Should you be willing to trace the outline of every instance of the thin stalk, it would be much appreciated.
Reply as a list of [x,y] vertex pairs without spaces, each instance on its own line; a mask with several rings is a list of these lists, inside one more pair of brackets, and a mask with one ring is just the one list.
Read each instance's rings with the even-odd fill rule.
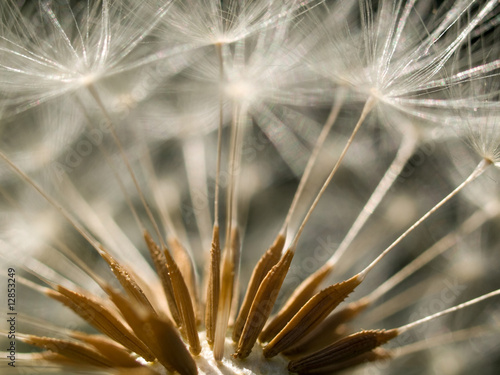
[[489,293],[466,302],[450,308],[444,310],[416,321],[397,328],[398,333],[400,334],[413,328],[419,325],[421,325],[440,317],[476,304],[480,302],[498,295],[500,295],[500,289],[498,289]]
[[226,228],[225,243],[228,244],[230,240],[233,223],[237,220],[233,218],[234,208],[235,185],[237,169],[240,167],[238,157],[238,144],[240,128],[240,117],[245,112],[241,106],[235,104],[233,110],[233,116],[231,128],[231,135],[229,157],[229,179],[226,200]]
[[122,144],[118,137],[113,123],[110,116],[101,99],[94,85],[91,84],[86,87],[103,114],[109,128],[112,136],[119,150],[122,159],[137,191],[139,197],[148,217],[149,218],[162,247],[166,247],[161,233],[157,223],[148,204],[136,178]]
[[[106,149],[100,142],[97,147],[104,157],[106,162],[109,166],[124,196],[126,202],[132,214],[137,225],[142,233],[145,229],[143,224],[139,218],[137,211],[133,205],[131,198],[126,189],[122,179],[119,174],[118,169]],[[81,100],[78,100],[78,103],[84,115],[88,122],[88,126],[92,129],[96,130],[96,129],[91,120],[88,112]],[[76,188],[71,184],[73,189],[76,191]],[[66,179],[68,183],[70,183],[69,179]]]
[[51,205],[57,210],[90,245],[100,254],[104,251],[101,245],[77,220],[50,196],[28,176],[13,163],[4,153],[0,151],[0,158],[17,174],[27,183],[31,186]]
[[[187,141],[184,146],[183,149],[190,194],[194,206],[194,213],[202,248],[206,249],[210,247],[210,238],[212,233],[210,208],[207,181],[205,157],[205,144],[201,138],[198,138],[193,141]],[[201,194],[196,190],[196,189],[201,189]]]
[[422,290],[428,295],[432,295],[439,292],[442,287],[442,280],[440,280],[438,276],[433,275],[413,284],[404,290],[386,300],[369,311],[370,312],[366,314],[362,322],[368,326],[371,326],[389,317],[414,305],[418,299],[418,298],[422,296]]
[[151,156],[150,151],[146,144],[144,142],[144,152],[142,153],[141,162],[144,169],[148,174],[148,184],[150,185],[153,195],[155,201],[159,211],[160,220],[167,233],[167,236],[171,236],[175,238],[178,238],[177,232],[173,223],[173,220],[167,208],[167,204],[161,191]]
[[370,270],[397,245],[409,234],[441,207],[462,190],[466,186],[473,181],[482,174],[491,163],[490,161],[483,159],[474,170],[467,179],[463,182],[449,194],[438,203],[432,208],[401,235],[388,247],[373,261],[362,271],[358,274],[360,278],[364,279]]
[[[241,247],[243,232],[241,228],[245,224],[241,222],[240,205],[241,195],[240,190],[241,178],[235,178],[233,195],[232,214],[232,231],[229,244],[231,251],[229,255],[233,265],[232,276],[232,287],[231,298],[229,301],[229,319],[228,324],[233,324],[235,319],[236,311],[232,314],[233,310],[237,309],[239,294],[239,290],[238,286],[241,254]],[[236,158],[241,169],[242,167],[242,147],[246,126],[244,122],[246,119],[246,108],[244,108],[240,118],[241,124],[237,125],[242,127],[244,129],[238,132],[238,135],[236,151]]]
[[227,196],[227,218],[225,247],[221,278],[221,291],[218,308],[217,319],[215,330],[214,351],[214,357],[218,362],[222,359],[224,352],[224,345],[232,302],[235,273],[235,255],[239,250],[239,231],[237,219],[236,199],[235,189],[236,191],[237,168],[241,167],[240,154],[242,137],[239,134],[243,125],[242,121],[246,115],[246,108],[240,106],[235,104],[233,115],[230,149],[229,170],[230,172]]
[[362,124],[375,105],[377,100],[372,96],[368,98],[365,104],[359,119],[352,132],[339,158],[336,163],[320,190],[310,207],[297,232],[290,246],[290,249],[295,250],[297,246],[298,241],[306,225],[318,203],[335,174],[339,168],[345,156]]
[[391,353],[392,358],[397,358],[418,352],[431,349],[440,346],[452,343],[456,343],[462,341],[467,341],[484,336],[491,335],[499,335],[498,328],[490,325],[483,325],[452,332],[451,332],[427,339],[422,340],[417,342],[393,349]]
[[[214,226],[219,226],[219,207],[220,185],[221,160],[222,158],[222,133],[224,120],[223,116],[223,112],[224,96],[221,89],[219,100],[219,122],[217,138],[217,149],[216,172],[215,188],[214,205]],[[222,85],[222,83],[224,76],[224,64],[222,52],[222,44],[215,44],[217,55],[219,59],[219,67],[220,81]]]
[[327,263],[330,266],[335,266],[338,261],[346,251],[372,214],[400,174],[410,157],[412,156],[416,146],[415,134],[411,131],[406,131],[395,159],[387,170],[374,191],[339,246]]
[[[98,285],[104,290],[104,286],[108,285],[87,263],[82,260],[72,251],[57,237],[53,239],[55,247],[54,250],[66,257],[77,266],[81,269]],[[23,213],[23,217],[27,219],[27,214],[25,213],[23,208],[19,205],[17,201],[12,198],[11,195],[2,189],[0,189],[0,195],[4,197],[6,201],[19,211]],[[48,247],[46,243],[43,244]]]
[[495,212],[487,212],[483,209],[479,209],[462,223],[458,229],[446,235],[416,258],[406,266],[391,277],[379,286],[365,298],[368,298],[370,302],[373,302],[392,289],[404,280],[427,264],[438,256],[446,251],[458,242],[458,236],[464,236],[470,234],[484,224],[485,222],[498,214],[498,210]]
[[[220,298],[220,245],[219,222],[219,206],[220,184],[221,163],[222,153],[222,133],[224,120],[223,117],[223,109],[224,99],[223,92],[221,89],[219,99],[219,120],[217,140],[217,148],[216,171],[215,183],[214,206],[214,222],[212,234],[212,243],[211,247],[206,296],[205,321],[207,341],[211,348],[214,344],[216,332],[218,309]],[[221,43],[215,45],[217,55],[219,60],[219,77],[221,86],[224,78],[224,64]]]
[[109,252],[113,254],[116,259],[123,258],[123,253],[127,254],[126,264],[133,264],[141,269],[141,275],[151,282],[157,278],[149,264],[135,246],[130,241],[108,212],[96,212],[85,199],[67,176],[62,181],[62,185],[64,189],[66,200],[71,202],[73,212],[77,213],[79,220],[99,238],[101,238]]
[[284,236],[287,228],[303,192],[312,170],[315,164],[320,151],[330,131],[336,120],[344,102],[345,94],[342,88],[338,96],[337,94],[337,99],[332,107],[328,117],[316,142],[316,143],[305,168],[289,209],[286,217],[283,223],[279,233]]

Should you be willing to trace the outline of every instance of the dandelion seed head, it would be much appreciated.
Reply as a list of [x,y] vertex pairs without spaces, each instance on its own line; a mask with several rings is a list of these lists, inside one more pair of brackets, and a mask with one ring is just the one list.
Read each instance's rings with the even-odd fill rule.
[[499,130],[500,118],[495,112],[484,115],[476,111],[470,116],[466,116],[464,119],[464,131],[468,141],[472,148],[484,159],[498,167],[500,166],[500,134]]
[[[151,59],[151,56],[143,56],[137,47],[143,40],[149,29],[157,23],[164,13],[150,14],[147,22],[136,5],[125,2],[105,0],[82,3],[78,6],[67,2],[42,1],[27,7],[26,11],[12,1],[2,2],[1,9],[7,16],[6,23],[0,30],[0,77],[10,77],[1,81],[8,85],[7,93],[15,112],[20,112],[46,101],[94,84],[105,77],[121,73],[142,65]],[[31,19],[36,18],[35,24]]]
[[[499,63],[464,55],[477,48],[476,37],[494,30],[499,5],[494,1],[333,1],[267,1],[149,0],[139,3],[127,0],[33,2],[30,9],[17,8],[8,0],[0,27],[0,94],[0,108],[8,108],[8,120],[1,112],[0,163],[0,257],[16,269],[24,322],[17,338],[44,351],[19,355],[19,363],[58,373],[280,375],[303,366],[314,372],[330,373],[338,366],[391,374],[404,372],[417,362],[417,372],[460,372],[475,355],[451,346],[448,354],[422,337],[438,337],[479,318],[473,310],[423,326],[447,308],[481,293],[484,299],[500,295],[475,292],[496,284],[499,279],[494,254],[498,241],[498,171],[483,160],[500,167],[497,91],[469,89],[473,80],[487,80]],[[404,350],[414,339],[423,352],[414,362],[399,361],[397,350],[372,348],[418,325],[419,329],[391,344]],[[498,351],[496,336],[489,356],[477,368],[490,367]],[[467,138],[474,151],[453,147]],[[38,295],[34,301],[21,300],[25,290]],[[490,301],[484,305],[495,315],[499,308]],[[450,96],[452,86],[464,87],[464,91]],[[39,318],[35,311],[48,307],[49,312]],[[485,38],[484,54],[494,38]],[[366,360],[394,359],[369,365]],[[462,361],[450,362],[458,352]]]
[[500,120],[497,118],[491,119],[487,118],[471,126],[471,132],[470,139],[473,146],[481,156],[498,167],[500,167],[500,143],[499,128]]

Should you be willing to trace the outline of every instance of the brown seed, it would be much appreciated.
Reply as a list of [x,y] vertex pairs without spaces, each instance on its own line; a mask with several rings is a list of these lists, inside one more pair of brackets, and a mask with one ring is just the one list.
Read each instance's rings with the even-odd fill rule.
[[235,322],[238,311],[239,299],[239,291],[240,293],[239,284],[239,268],[241,253],[241,244],[240,231],[238,226],[231,231],[231,237],[230,237],[232,252],[232,262],[234,266],[234,270],[232,300],[231,304],[229,326],[233,327]]
[[179,268],[167,249],[164,250],[170,278],[171,279],[176,303],[180,310],[183,326],[185,330],[191,353],[197,356],[201,351],[201,345],[197,331],[197,327],[195,315],[191,297],[190,296],[187,286]]
[[156,347],[157,343],[152,336],[147,334],[144,329],[144,318],[148,313],[149,311],[139,305],[133,304],[122,294],[111,288],[106,288],[106,291],[110,298],[117,307],[126,321],[132,329],[134,333],[151,351],[153,360],[156,356],[153,349]]
[[308,374],[329,375],[336,372],[361,365],[366,363],[391,359],[392,357],[391,353],[381,348],[377,348],[373,350],[360,355],[345,361],[339,362],[319,368],[315,369],[306,369],[299,371],[299,374],[304,375]]
[[171,372],[182,370],[182,364],[177,363],[177,361],[187,361],[188,364],[194,361],[192,358],[178,334],[177,330],[172,322],[166,317],[160,317],[148,310],[140,306],[131,304],[122,294],[113,292],[109,294],[114,303],[119,307],[120,311],[124,316],[131,326],[135,334],[144,342],[161,364]]
[[344,329],[338,329],[343,325],[354,318],[369,306],[369,301],[365,299],[361,299],[361,300],[347,304],[346,306],[338,311],[331,314],[312,331],[287,350],[283,351],[283,354],[287,356],[294,356],[300,354],[305,354],[314,352],[324,347],[340,338],[338,333],[344,331]]
[[51,363],[47,366],[50,366],[54,364],[64,366],[78,366],[79,368],[83,368],[91,366],[90,364],[75,360],[54,352],[48,350],[37,353],[33,353],[30,355],[30,359],[36,362],[40,361],[44,362],[46,361]]
[[264,348],[263,353],[266,358],[271,358],[290,347],[303,337],[309,333],[327,317],[361,282],[361,279],[356,275],[350,279],[333,285],[321,291],[311,298],[289,322],[277,336]]
[[154,360],[154,357],[149,350],[120,320],[114,313],[93,297],[72,291],[62,286],[57,286],[57,292],[52,290],[47,290],[46,294],[50,297],[61,302],[72,310],[100,332],[121,344],[133,352],[137,353],[148,361]]
[[192,301],[195,310],[195,314],[198,322],[199,318],[197,317],[199,316],[198,307],[199,305],[197,288],[196,283],[196,278],[195,274],[192,260],[190,256],[185,248],[181,243],[177,237],[168,238],[168,242],[169,246],[172,250],[174,258],[187,285]]
[[138,285],[136,281],[132,278],[129,272],[121,265],[110,255],[102,248],[101,257],[107,262],[113,273],[122,286],[128,296],[133,299],[138,303],[154,312],[154,309],[142,290]]
[[103,356],[94,348],[88,345],[74,341],[28,335],[24,337],[19,337],[21,340],[27,343],[61,355],[78,363],[102,367],[113,367],[113,363]]
[[105,336],[101,335],[91,335],[81,332],[72,332],[71,337],[90,345],[93,347],[106,358],[112,362],[114,367],[121,367],[125,368],[142,366],[130,353],[128,350],[114,341],[109,339]]
[[224,346],[232,303],[233,299],[235,274],[236,265],[234,261],[235,259],[235,253],[239,251],[240,242],[239,241],[239,229],[235,227],[231,229],[231,234],[229,246],[225,249],[224,256],[222,262],[221,284],[220,295],[217,316],[213,355],[216,361],[221,361],[224,354]]
[[213,230],[212,245],[210,255],[210,260],[209,277],[207,289],[205,312],[205,321],[207,340],[210,347],[212,347],[214,340],[218,306],[219,302],[220,284],[220,254],[219,227],[215,224]]
[[171,367],[177,372],[182,375],[196,375],[198,372],[196,364],[193,358],[187,349],[179,336],[175,327],[169,320],[152,314],[150,314],[143,320],[146,334],[153,337],[157,344],[154,352],[164,365],[167,364],[169,369]]
[[394,338],[398,335],[398,331],[394,329],[389,331],[381,330],[377,330],[361,331],[341,339],[321,350],[298,360],[294,360],[289,363],[288,369],[293,372],[301,372],[305,370],[317,369],[347,361],[372,350]]
[[295,254],[290,248],[283,256],[281,260],[270,270],[262,282],[257,292],[249,312],[243,331],[239,340],[236,353],[232,356],[239,358],[246,358],[250,353],[258,337],[270,314],[280,290],[282,284],[287,273],[294,255]]
[[163,253],[154,241],[148,231],[144,230],[144,238],[148,248],[155,267],[155,269],[161,281],[166,297],[170,312],[176,324],[180,327],[182,324],[182,320],[180,314],[179,309],[176,302],[172,284],[170,277],[168,273],[168,269],[166,263],[165,255]]
[[252,273],[243,302],[233,328],[232,340],[236,343],[239,341],[243,329],[247,320],[248,314],[252,305],[258,290],[263,280],[274,265],[279,261],[285,242],[285,236],[280,234],[272,245],[261,258],[255,267]]
[[287,301],[277,314],[266,326],[259,337],[260,342],[268,342],[278,334],[293,317],[306,303],[314,294],[319,285],[332,270],[332,266],[327,264],[304,280]]

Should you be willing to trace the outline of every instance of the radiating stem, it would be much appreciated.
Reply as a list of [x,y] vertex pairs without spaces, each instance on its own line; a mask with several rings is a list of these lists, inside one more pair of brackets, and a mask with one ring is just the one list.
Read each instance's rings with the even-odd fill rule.
[[339,158],[336,163],[320,190],[310,207],[297,232],[290,246],[291,249],[296,249],[298,241],[306,225],[318,203],[323,194],[339,168],[347,152],[362,124],[375,105],[377,100],[372,96],[368,98],[365,104],[359,119],[352,132]]
[[167,236],[172,236],[177,238],[177,234],[173,222],[172,218],[167,208],[168,206],[166,202],[162,193],[156,173],[154,169],[153,161],[151,156],[150,151],[146,144],[144,144],[144,151],[142,154],[141,160],[143,168],[148,172],[148,182],[151,188],[156,205],[158,207],[160,219],[167,233]]
[[303,192],[312,170],[317,160],[320,151],[330,131],[336,120],[344,102],[345,94],[342,88],[340,88],[341,92],[337,95],[337,99],[332,107],[328,117],[317,140],[303,173],[300,181],[285,219],[280,230],[280,234],[284,235]]
[[397,358],[411,354],[420,351],[428,350],[433,348],[451,343],[456,343],[462,341],[468,341],[488,335],[499,335],[498,327],[483,325],[469,328],[458,331],[454,331],[434,337],[425,339],[417,342],[393,349],[391,354],[393,358]]
[[204,141],[199,137],[192,141],[187,141],[183,147],[184,156],[191,198],[197,226],[200,237],[201,244],[203,249],[209,248],[210,244],[210,238],[212,233],[209,197],[207,182],[205,156],[205,146]]
[[473,181],[483,173],[487,167],[491,165],[491,162],[485,159],[483,159],[478,165],[468,178],[432,208],[401,235],[388,247],[371,263],[362,271],[358,274],[363,279],[373,267],[398,244],[410,233],[441,207],[452,198],[457,194],[466,186]]
[[226,233],[225,248],[221,273],[221,290],[217,315],[217,321],[215,329],[214,352],[214,357],[218,362],[222,359],[224,352],[224,346],[232,303],[235,272],[236,265],[233,263],[236,258],[236,252],[239,252],[239,231],[237,218],[236,199],[236,193],[235,195],[237,175],[241,166],[240,155],[242,138],[240,134],[244,125],[243,122],[246,116],[246,107],[235,104],[233,112],[233,117],[231,133],[229,168],[229,179],[226,208],[227,212],[226,217]]
[[[220,175],[221,171],[222,145],[223,115],[224,94],[221,88],[219,99],[219,121],[217,139],[217,148],[216,171],[215,183],[214,206],[214,222],[212,234],[212,245],[211,245],[206,297],[205,316],[205,321],[207,341],[211,348],[214,344],[216,332],[218,310],[220,298],[220,260],[221,256],[220,251],[219,214]],[[221,43],[215,45],[217,55],[219,60],[219,78],[221,87],[224,77],[224,64]]]
[[13,163],[4,153],[0,151],[0,158],[4,160],[9,167],[16,173],[26,182],[31,186],[51,205],[69,222],[82,237],[100,253],[102,252],[101,245],[76,219],[51,197],[39,186],[28,176]]
[[451,313],[465,308],[495,296],[500,295],[500,289],[498,289],[489,293],[466,302],[450,308],[444,310],[416,321],[397,328],[397,330],[400,334],[419,325],[425,324],[430,321]]
[[136,189],[142,204],[159,240],[162,247],[165,247],[164,240],[157,223],[154,217],[136,178],[122,144],[118,137],[113,123],[110,116],[95,87],[92,84],[87,86],[88,91],[94,99],[103,114],[113,138],[119,150],[122,159],[126,167]]
[[[215,189],[214,204],[214,225],[219,226],[219,205],[220,183],[221,160],[222,156],[222,132],[224,120],[223,115],[224,95],[221,89],[219,100],[219,121],[217,139],[217,150],[216,173]],[[219,64],[220,84],[222,84],[224,77],[224,64],[222,52],[222,44],[215,44],[217,55],[219,59]]]
[[457,243],[458,238],[456,237],[467,235],[482,226],[485,222],[498,214],[498,209],[494,212],[486,212],[482,209],[478,209],[475,213],[470,216],[467,220],[462,223],[458,229],[446,235],[406,266],[383,283],[367,296],[368,299],[373,302],[393,288],[439,255],[443,253]]
[[404,129],[405,134],[395,159],[387,170],[374,191],[339,246],[333,255],[328,261],[328,265],[333,267],[342,256],[375,210],[398,177],[409,159],[412,156],[416,146],[416,136],[412,130],[408,128]]

